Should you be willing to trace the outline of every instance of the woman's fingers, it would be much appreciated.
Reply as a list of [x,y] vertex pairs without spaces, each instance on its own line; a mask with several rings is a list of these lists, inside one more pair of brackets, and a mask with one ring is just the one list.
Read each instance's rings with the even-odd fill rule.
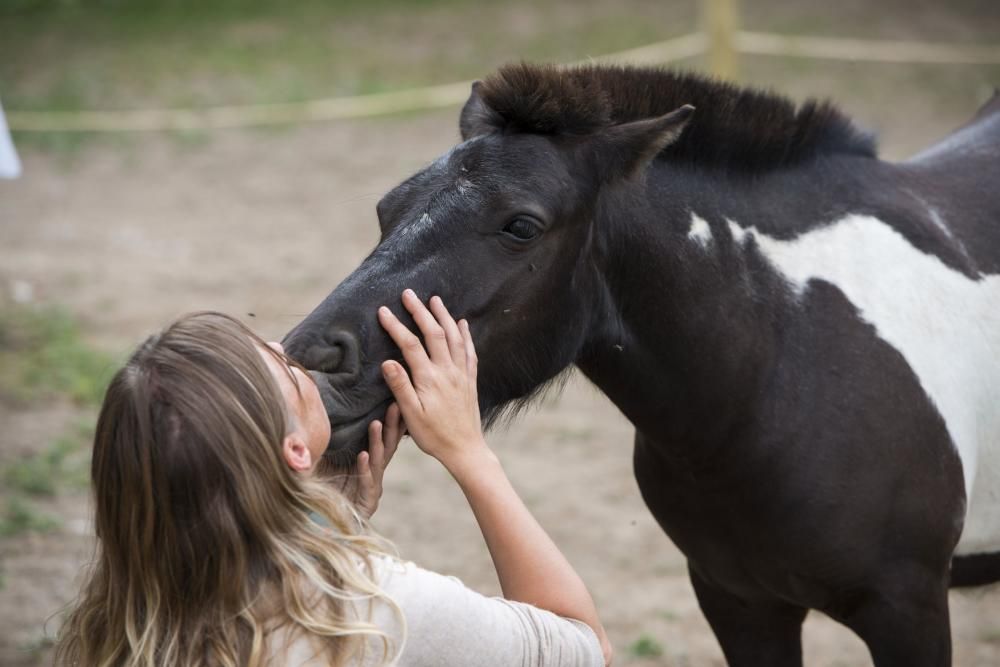
[[[380,486],[386,462],[386,445],[384,441],[384,426],[380,421],[376,420],[369,425],[369,432],[368,465],[369,473],[376,484]],[[364,473],[359,466],[359,472]]]
[[400,349],[407,363],[415,372],[419,372],[429,366],[430,360],[419,338],[414,334],[393,314],[389,308],[382,306],[378,311],[379,322]]
[[399,441],[402,436],[400,429],[400,424],[399,409],[397,403],[393,403],[388,406],[384,419],[383,437],[387,450],[392,446]]
[[478,360],[468,321],[463,319],[459,324],[460,329],[464,345],[465,365],[468,375],[474,380],[477,374]]
[[420,330],[430,357],[436,363],[451,357],[446,332],[442,326],[435,317],[420,300],[412,290],[408,289],[403,292],[402,301],[404,306],[411,315]]
[[453,362],[460,368],[464,365],[465,356],[464,351],[464,344],[461,333],[455,321],[445,306],[442,299],[438,296],[433,296],[430,301],[430,309],[440,326],[444,330],[449,351],[450,356]]
[[363,451],[358,454],[357,461],[357,473],[362,491],[360,495],[363,500],[364,497],[364,489],[370,486],[372,479],[371,454],[367,451]]
[[406,425],[399,407],[396,403],[391,403],[387,411],[388,415],[387,419],[393,419],[393,431],[397,442],[401,440],[401,438],[407,434]]
[[386,383],[393,395],[404,418],[408,415],[419,415],[422,411],[422,406],[418,395],[404,368],[397,362],[390,360],[383,362],[381,369]]
[[371,517],[377,509],[381,494],[381,482],[375,480],[369,452],[363,451],[357,456],[357,467],[355,491],[353,501],[358,510],[366,519]]
[[385,424],[383,428],[383,438],[384,454],[382,464],[383,471],[386,468],[397,450],[400,441],[403,435],[403,424],[398,405],[396,403],[392,403],[387,410],[385,418]]
[[432,297],[429,310],[411,289],[403,291],[402,300],[404,306],[413,318],[423,337],[423,342],[392,313],[385,305],[379,309],[378,316],[380,323],[401,350],[405,359],[413,371],[418,374],[428,367],[428,362],[439,363],[450,361],[460,366],[466,362],[468,346],[459,327],[439,296]]

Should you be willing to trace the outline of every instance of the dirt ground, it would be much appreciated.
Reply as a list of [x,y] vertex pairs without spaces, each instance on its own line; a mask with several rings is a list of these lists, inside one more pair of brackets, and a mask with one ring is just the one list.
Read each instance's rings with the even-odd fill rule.
[[[281,337],[366,255],[377,238],[373,204],[389,188],[454,143],[457,135],[455,110],[405,118],[325,124],[276,132],[226,131],[197,146],[165,137],[133,137],[123,145],[95,144],[70,160],[31,150],[24,153],[25,177],[0,185],[0,286],[5,300],[17,280],[31,284],[36,301],[67,304],[95,345],[119,355],[152,330],[188,310],[217,309],[244,317],[266,336]],[[641,502],[631,471],[631,431],[628,423],[600,393],[577,376],[558,396],[490,439],[525,500],[590,585],[618,654],[618,665],[722,666],[721,652],[697,607],[681,555],[655,524]],[[898,158],[924,145],[970,117],[989,77],[946,99],[928,92],[929,83],[950,79],[949,69],[823,64],[782,72],[780,89],[798,97],[835,90],[845,109],[867,126],[882,129],[884,153]],[[408,443],[388,471],[385,498],[374,523],[408,559],[458,577],[486,594],[499,592],[489,557],[460,493],[440,467]],[[73,596],[79,567],[91,553],[89,510],[84,493],[63,493],[49,504],[65,519],[59,532],[26,535],[0,542],[4,586],[0,591],[0,665],[31,665],[45,658],[42,623]],[[951,594],[955,665],[981,667],[1000,665],[1000,589]],[[74,407],[59,403],[24,411],[0,405],[0,464],[32,450],[59,434],[77,415]],[[861,641],[820,614],[812,614],[805,626],[806,664],[841,667],[871,664]],[[748,78],[762,82],[777,80],[772,61],[747,60]],[[663,654],[649,657],[628,648],[644,637],[656,640]]]

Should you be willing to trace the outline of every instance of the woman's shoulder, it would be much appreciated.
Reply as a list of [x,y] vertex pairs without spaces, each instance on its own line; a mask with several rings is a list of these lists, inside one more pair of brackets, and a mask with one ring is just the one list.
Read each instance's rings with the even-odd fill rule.
[[[592,629],[582,622],[562,617],[532,605],[484,595],[466,586],[460,579],[423,568],[412,562],[386,556],[373,559],[374,577],[386,595],[397,605],[405,620],[405,644],[399,664],[491,665],[567,665],[580,666],[604,664],[599,642]],[[383,604],[373,610],[373,622],[381,627],[392,621]]]
[[456,577],[442,574],[422,567],[413,562],[390,555],[382,554],[371,558],[373,580],[388,594],[424,596],[439,591],[466,589],[465,584]]

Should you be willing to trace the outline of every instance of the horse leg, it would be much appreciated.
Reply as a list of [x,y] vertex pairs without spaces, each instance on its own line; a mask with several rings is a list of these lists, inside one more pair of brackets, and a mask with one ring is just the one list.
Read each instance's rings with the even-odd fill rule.
[[729,667],[802,667],[801,628],[808,610],[779,602],[748,602],[716,587],[702,579],[689,564],[689,575],[701,608],[719,642]]
[[946,577],[916,577],[906,580],[897,572],[889,585],[884,585],[868,595],[850,615],[840,620],[862,638],[868,647],[876,667],[943,667],[951,665],[951,642]]

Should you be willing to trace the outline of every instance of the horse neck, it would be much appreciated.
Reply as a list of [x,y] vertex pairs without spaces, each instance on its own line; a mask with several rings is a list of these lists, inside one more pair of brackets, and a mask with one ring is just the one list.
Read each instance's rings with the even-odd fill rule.
[[[793,315],[781,279],[749,244],[736,243],[729,220],[760,219],[769,203],[772,210],[794,209],[790,214],[805,223],[829,213],[830,201],[817,194],[824,188],[837,190],[837,173],[851,180],[850,170],[829,169],[829,165],[816,174],[757,176],[753,181],[704,172],[696,173],[665,165],[653,165],[644,182],[629,184],[602,195],[594,221],[601,237],[597,250],[605,293],[604,308],[576,365],[614,401],[640,432],[656,443],[676,443],[706,457],[727,444],[736,430],[747,424],[764,390],[764,380],[780,349],[782,322]],[[711,248],[699,232],[699,220],[711,221]],[[839,201],[846,211],[855,203]],[[812,185],[817,192],[802,196]]]

